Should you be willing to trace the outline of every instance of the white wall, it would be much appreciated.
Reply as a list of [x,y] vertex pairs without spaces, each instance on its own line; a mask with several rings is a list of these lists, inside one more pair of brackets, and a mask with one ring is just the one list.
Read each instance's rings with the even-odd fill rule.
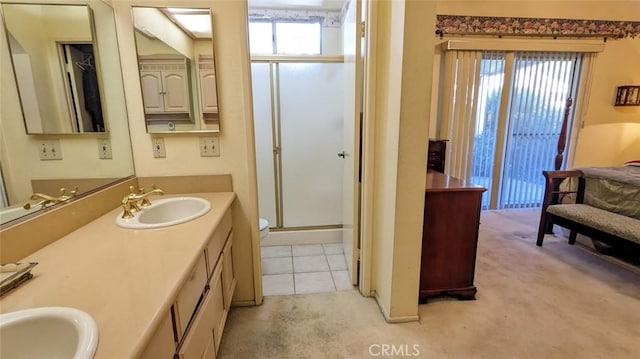
[[378,6],[377,28],[376,61],[375,128],[374,177],[364,180],[374,183],[373,209],[372,288],[385,317],[390,321],[404,321],[417,319],[419,281],[424,200],[425,166],[426,160],[429,106],[431,93],[432,64],[434,40],[431,36],[424,36],[424,29],[435,28],[435,4],[430,2],[406,1],[379,1]]
[[151,140],[152,136],[146,133],[131,16],[131,6],[171,6],[171,1],[152,0],[148,1],[115,1],[114,6],[116,12],[123,73],[126,79],[125,88],[136,174],[141,177],[156,176],[214,174],[231,174],[237,199],[233,208],[234,230],[234,262],[238,283],[234,298],[235,303],[260,303],[262,295],[259,272],[254,284],[254,269],[258,271],[260,261],[255,160],[251,95],[250,68],[247,34],[247,6],[245,1],[220,1],[194,0],[174,2],[182,7],[210,8],[215,19],[214,23],[216,66],[221,116],[220,157],[199,157],[199,134],[180,134],[165,136],[166,158],[158,159],[153,158]]
[[[0,65],[2,73],[1,79],[0,114],[0,155],[5,183],[12,204],[26,203],[32,192],[30,179],[125,177],[133,174],[133,166],[124,99],[120,63],[118,57],[118,46],[114,30],[114,20],[111,8],[100,0],[88,1],[93,10],[98,44],[96,51],[101,55],[100,61],[101,69],[112,75],[103,77],[104,100],[108,105],[103,107],[110,132],[98,136],[110,138],[112,146],[113,160],[99,160],[98,155],[97,135],[38,135],[26,135],[16,86],[13,76],[4,76],[13,72],[11,65],[3,26],[0,32]],[[47,161],[40,161],[38,154],[40,139],[59,138],[63,156],[63,160]],[[44,0],[40,3],[67,3],[72,4],[87,3],[87,1],[57,1]]]
[[[611,40],[607,41],[604,52],[598,54],[593,70],[589,100],[582,117],[575,120],[583,122],[584,126],[578,134],[573,166],[610,166],[619,165],[625,161],[640,158],[640,107],[613,107],[617,86],[632,84],[640,84],[640,68],[637,64],[640,60],[640,38],[633,39]],[[554,18],[640,21],[640,2],[634,1],[457,1],[437,1],[437,13],[444,15],[459,15]]]
[[[617,86],[626,85],[640,85],[640,38],[608,41],[604,52],[597,55],[592,77],[589,100],[584,113],[584,127],[579,131],[574,163],[574,167],[585,166],[615,166],[620,165],[627,161],[640,159],[640,107],[617,107],[613,106]],[[640,14],[640,4],[638,4],[636,14]]]

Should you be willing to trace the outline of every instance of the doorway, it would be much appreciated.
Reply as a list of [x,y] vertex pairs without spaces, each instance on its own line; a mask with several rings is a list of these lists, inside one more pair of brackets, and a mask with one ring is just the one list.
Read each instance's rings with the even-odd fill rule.
[[281,57],[263,61],[252,61],[252,72],[259,204],[260,215],[270,223],[270,235],[261,242],[264,295],[298,294],[353,289],[349,279],[345,255],[342,247],[343,159],[337,155],[343,150],[344,102],[344,67],[341,59],[317,57],[303,61],[294,58]]
[[102,111],[94,53],[92,43],[63,43],[59,42],[58,44],[63,74],[69,112],[72,123],[73,132],[105,132],[104,120]]
[[[354,202],[359,200],[358,170],[359,150],[360,101],[356,97],[362,92],[354,90],[361,82],[361,75],[356,75],[361,68],[356,62],[362,59],[354,53],[360,38],[356,6],[360,2],[352,0],[344,17],[338,10],[323,19],[311,18],[296,24],[286,24],[276,18],[252,21],[250,12],[250,46],[252,50],[252,78],[259,206],[260,216],[269,222],[269,235],[261,241],[263,284],[264,295],[307,293],[341,290],[352,290],[357,282],[358,228],[357,213],[359,206]],[[287,28],[298,30],[295,36],[286,33]],[[296,53],[294,42],[305,45]],[[315,288],[304,283],[305,277],[315,284]],[[278,17],[275,10],[266,15]],[[260,39],[273,42],[260,45]],[[259,48],[262,53],[255,55],[254,48]],[[318,40],[320,46],[310,46]],[[318,39],[314,34],[322,34]]]

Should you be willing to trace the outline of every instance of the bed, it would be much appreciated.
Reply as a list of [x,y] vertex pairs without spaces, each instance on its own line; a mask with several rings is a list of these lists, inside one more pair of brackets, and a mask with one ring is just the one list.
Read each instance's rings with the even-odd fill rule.
[[583,174],[585,181],[584,204],[640,220],[640,166],[619,166],[617,167],[586,167],[578,168]]

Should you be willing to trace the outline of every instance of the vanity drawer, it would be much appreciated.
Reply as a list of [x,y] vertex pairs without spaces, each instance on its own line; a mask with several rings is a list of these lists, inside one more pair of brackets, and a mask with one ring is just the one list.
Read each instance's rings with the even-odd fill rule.
[[159,327],[154,334],[149,343],[140,357],[142,359],[172,359],[174,356],[176,345],[174,338],[173,326],[170,313],[168,313],[161,322]]
[[229,209],[225,214],[217,228],[211,237],[207,246],[206,251],[207,255],[208,273],[210,277],[217,263],[218,259],[227,239],[232,227],[232,219],[231,212]]
[[213,297],[210,291],[205,294],[202,305],[195,318],[192,325],[181,346],[178,352],[178,357],[181,359],[201,359],[207,348],[208,342],[211,341],[213,331],[212,322]]
[[174,307],[176,320],[176,328],[179,339],[183,335],[200,299],[207,281],[207,274],[204,254],[202,254],[196,264],[193,270],[177,296],[176,302]]

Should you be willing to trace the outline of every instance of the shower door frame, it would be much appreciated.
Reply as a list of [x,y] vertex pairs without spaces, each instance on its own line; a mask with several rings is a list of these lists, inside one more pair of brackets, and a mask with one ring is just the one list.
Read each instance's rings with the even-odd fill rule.
[[319,229],[339,229],[343,228],[343,224],[287,227],[284,227],[284,217],[283,194],[282,152],[280,145],[282,141],[280,109],[279,63],[344,63],[344,56],[314,55],[305,55],[301,56],[291,55],[251,55],[251,63],[265,63],[269,65],[269,76],[271,108],[271,118],[273,153],[275,206],[275,210],[276,221],[275,226],[270,225],[270,229],[277,231],[293,231]]

